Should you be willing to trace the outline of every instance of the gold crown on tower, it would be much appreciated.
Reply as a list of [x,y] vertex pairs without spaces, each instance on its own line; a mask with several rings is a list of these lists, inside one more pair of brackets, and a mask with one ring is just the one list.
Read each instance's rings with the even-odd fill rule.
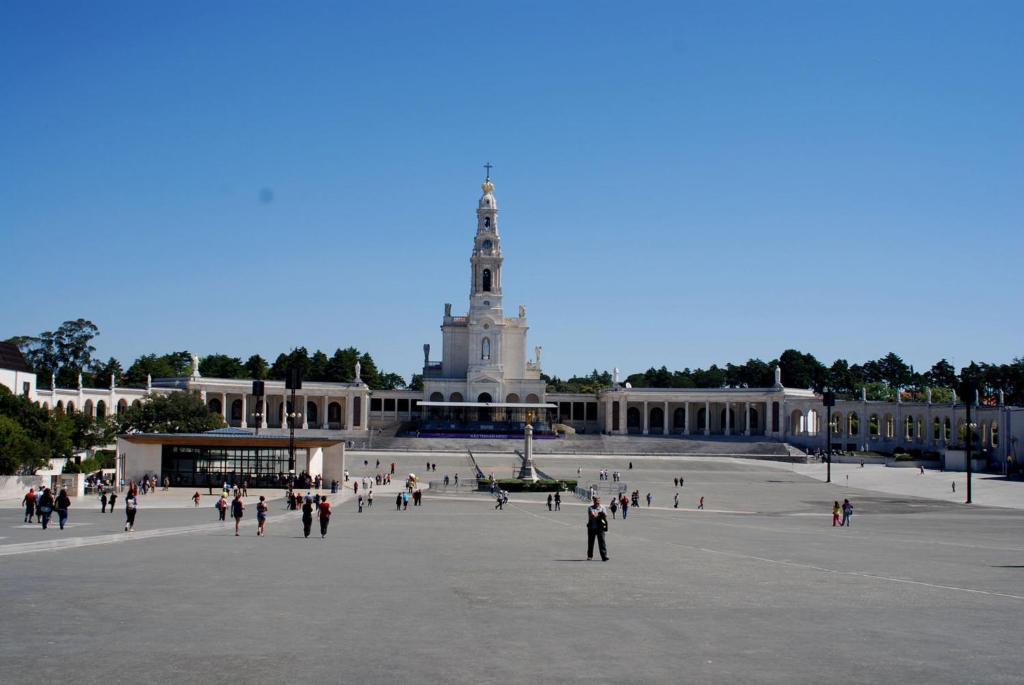
[[484,193],[487,194],[492,193],[494,189],[494,184],[488,178],[481,186]]

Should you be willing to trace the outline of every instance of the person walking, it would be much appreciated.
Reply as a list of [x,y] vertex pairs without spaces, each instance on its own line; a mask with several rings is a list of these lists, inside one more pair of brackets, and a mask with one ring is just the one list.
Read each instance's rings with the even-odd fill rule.
[[58,515],[59,525],[60,530],[64,529],[68,519],[68,510],[71,504],[69,497],[65,488],[62,488],[57,496],[55,504]]
[[838,501],[834,501],[834,504],[832,510],[832,526],[835,527],[840,525],[841,508]]
[[199,508],[198,507],[200,503],[201,496],[198,490],[196,490],[193,495],[192,498],[194,505],[195,508]]
[[112,489],[110,494],[109,503],[109,509],[110,513],[114,513],[117,496],[117,491]]
[[652,502],[652,495],[649,491],[646,496],[647,506],[651,508]]
[[396,510],[401,511],[402,507],[402,492],[401,494],[400,492],[396,494]]
[[553,510],[553,496],[550,492],[547,497],[547,506],[550,512],[551,511]]
[[701,496],[699,500],[698,509],[703,511],[704,507],[704,496]]
[[617,510],[618,509],[617,500],[614,496],[610,503],[609,508],[612,514],[613,519],[615,519]]
[[226,514],[228,506],[226,500],[226,496],[222,494],[221,498],[216,502],[215,507],[217,508],[218,512],[219,521],[223,522],[226,521]]
[[592,498],[593,503],[588,509],[587,528],[588,536],[587,559],[592,561],[595,541],[597,541],[600,555],[603,562],[609,560],[605,538],[605,533],[608,529],[608,523],[606,513],[604,508],[600,503],[599,497],[595,496]]
[[30,488],[23,498],[22,503],[25,509],[24,522],[30,524],[35,516],[37,496],[34,488]]
[[39,498],[37,504],[37,517],[43,530],[47,530],[55,502],[52,494],[49,488],[44,488],[42,494]]
[[504,501],[503,492],[499,489],[496,494],[496,504],[494,508],[497,510],[503,510]]
[[561,500],[560,491],[556,491],[554,497],[554,511],[560,511]]
[[235,524],[235,536],[239,536],[240,523],[244,515],[245,504],[242,500],[242,495],[240,491],[237,491],[231,504],[232,514]]
[[673,508],[678,508],[679,497],[679,493],[675,493],[674,496],[674,501]]
[[410,496],[408,491],[404,491],[401,493],[402,501],[402,506],[403,510],[407,510],[409,502]]
[[848,499],[844,499],[842,506],[842,521],[841,526],[846,527],[850,527],[850,519],[852,515],[853,508],[851,504]]
[[126,522],[124,528],[125,532],[134,532],[134,525],[136,518],[138,505],[137,498],[133,490],[129,490],[125,498],[125,506]]
[[302,519],[304,535],[305,539],[309,537],[311,532],[313,518],[312,516],[313,508],[312,499],[304,500],[302,504]]
[[623,519],[626,520],[630,503],[628,497],[627,499],[624,494],[621,499],[621,507],[623,515]]
[[331,506],[325,497],[319,504],[318,515],[320,524],[321,538],[324,539],[326,535],[331,515]]
[[257,530],[257,536],[264,537],[265,535],[265,526],[269,508],[265,498],[266,497],[261,495],[256,506],[258,527]]
[[100,497],[101,507],[101,513],[106,513],[106,509],[108,502],[108,496],[106,490],[103,490]]
[[371,488],[368,492],[367,497],[367,508],[372,508],[373,500],[373,491]]
[[363,512],[364,500],[362,495],[360,495],[357,500],[358,504],[358,513],[362,513]]

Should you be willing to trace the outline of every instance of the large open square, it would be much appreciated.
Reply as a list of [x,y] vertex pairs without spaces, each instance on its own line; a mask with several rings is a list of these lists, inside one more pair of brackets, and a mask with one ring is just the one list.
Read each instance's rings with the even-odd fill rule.
[[[70,526],[64,532],[23,525],[18,509],[4,509],[0,545],[0,591],[5,612],[0,647],[6,682],[32,682],[73,673],[74,683],[215,681],[231,673],[255,682],[282,682],[296,676],[323,682],[771,682],[1021,682],[1020,617],[1024,604],[1023,512],[879,494],[824,483],[795,473],[791,465],[727,459],[546,456],[537,465],[554,476],[596,479],[597,469],[619,470],[628,488],[652,493],[653,504],[610,521],[608,563],[585,561],[584,504],[570,495],[551,513],[540,494],[514,495],[500,512],[488,495],[453,489],[426,492],[423,506],[396,511],[393,488],[376,496],[373,508],[358,514],[350,492],[335,498],[337,511],[326,538],[303,539],[298,515],[273,502],[267,537],[258,539],[250,516],[235,539],[231,525],[218,523],[209,498],[193,509],[187,490],[143,496],[135,534],[122,533],[123,511],[102,515],[90,500],[73,505]],[[831,527],[831,501],[847,497],[856,507],[850,528]],[[421,457],[377,455],[384,462],[395,460],[398,474],[422,471]],[[467,467],[462,456],[441,455],[436,477]],[[491,454],[480,461],[499,470],[514,459]],[[363,470],[360,458],[373,453],[352,454],[354,476]],[[694,509],[704,495],[705,511]]]

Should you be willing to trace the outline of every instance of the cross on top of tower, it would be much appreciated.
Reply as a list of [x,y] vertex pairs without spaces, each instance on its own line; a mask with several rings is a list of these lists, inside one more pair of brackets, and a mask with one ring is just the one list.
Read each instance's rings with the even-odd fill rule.
[[488,162],[484,165],[483,165],[486,170],[486,176],[485,181],[489,181],[490,179],[490,171],[493,167],[493,165],[489,162]]

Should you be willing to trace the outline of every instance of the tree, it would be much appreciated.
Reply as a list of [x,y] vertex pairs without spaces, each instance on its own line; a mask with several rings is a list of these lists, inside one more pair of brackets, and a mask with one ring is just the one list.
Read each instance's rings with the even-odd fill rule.
[[98,327],[92,322],[83,318],[66,321],[55,331],[45,331],[37,336],[19,336],[9,339],[19,346],[29,363],[37,373],[37,381],[47,385],[55,374],[57,384],[63,387],[74,387],[77,383],[77,374],[86,372],[92,364],[92,354],[96,351],[91,341],[100,334]]
[[404,378],[398,373],[389,373],[378,374],[376,389],[388,390],[405,388],[406,384]]
[[115,383],[120,383],[124,372],[120,362],[111,356],[106,362],[94,365],[91,371],[92,381],[94,387],[105,388],[110,386],[112,377]]
[[424,387],[422,374],[413,374],[407,387],[410,390],[418,391],[422,391]]
[[311,357],[308,373],[308,380],[327,381],[327,369],[329,360],[325,353],[318,349]]
[[27,431],[15,420],[7,416],[0,416],[0,474],[11,475],[30,473],[46,464],[49,460],[45,448],[37,441],[31,438]]
[[355,364],[359,357],[359,351],[353,347],[349,347],[344,349],[337,349],[328,362],[326,369],[326,380],[333,382],[344,382],[351,381],[354,377]]
[[240,358],[230,356],[222,354],[213,354],[205,357],[200,360],[199,368],[200,372],[203,376],[218,378],[241,379],[248,378],[247,371]]
[[142,356],[135,360],[124,375],[126,384],[138,387],[145,386],[147,375],[157,378],[164,378],[185,377],[191,375],[191,354],[187,351],[182,351],[161,355],[150,354]]
[[269,366],[266,360],[257,354],[249,357],[245,364],[245,369],[248,378],[255,380],[263,380],[267,378],[269,370]]
[[899,356],[892,352],[877,361],[878,369],[880,380],[895,388],[910,386],[913,381],[913,370]]
[[786,349],[780,357],[779,362],[783,385],[794,388],[811,388],[820,391],[824,385],[826,368],[812,354],[805,354],[793,349]]
[[[0,386],[0,417],[4,417],[18,426],[20,430],[16,431],[8,424],[5,432],[8,458],[0,469],[0,473],[8,474],[30,472],[48,463],[52,457],[70,457],[73,449],[71,437],[75,427],[70,418],[57,411],[49,412],[23,396],[13,394],[5,386]],[[32,446],[26,447],[22,439],[22,434],[27,437]],[[23,449],[23,457],[17,457],[17,449]],[[10,457],[19,464],[12,467]]]
[[119,431],[123,433],[135,432],[178,433],[199,433],[225,426],[219,414],[212,413],[196,392],[173,392],[165,395],[153,394],[147,396],[147,401],[130,407],[118,417]]

